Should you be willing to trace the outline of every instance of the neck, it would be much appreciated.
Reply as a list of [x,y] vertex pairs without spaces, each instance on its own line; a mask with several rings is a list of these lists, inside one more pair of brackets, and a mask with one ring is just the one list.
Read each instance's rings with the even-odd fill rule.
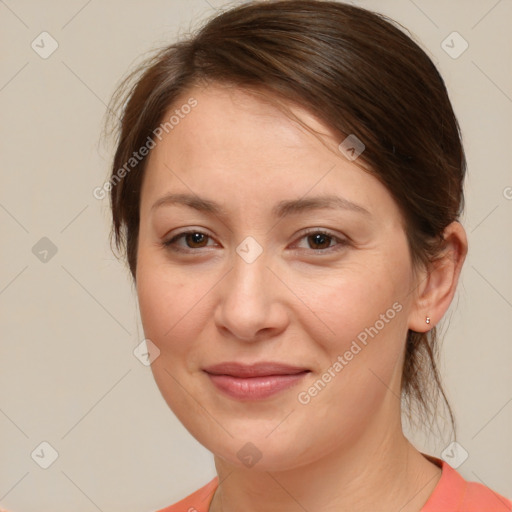
[[241,510],[248,512],[275,512],[285,510],[322,510],[326,512],[366,512],[373,509],[382,512],[419,512],[432,493],[441,476],[441,469],[421,455],[403,435],[399,417],[398,424],[390,425],[387,430],[382,431],[383,422],[375,421],[373,429],[367,429],[353,446],[340,445],[308,465],[283,471],[272,471],[258,470],[257,465],[249,469],[233,465],[215,456],[215,463],[220,483],[210,506],[209,512],[233,512]]

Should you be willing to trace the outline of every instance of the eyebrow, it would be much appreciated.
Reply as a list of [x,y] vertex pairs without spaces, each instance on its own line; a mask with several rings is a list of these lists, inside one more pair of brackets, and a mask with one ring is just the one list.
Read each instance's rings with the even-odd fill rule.
[[[338,209],[349,210],[371,216],[370,212],[359,204],[354,203],[343,197],[332,195],[321,196],[280,201],[273,207],[272,212],[273,216],[280,218],[299,213],[320,209]],[[182,205],[204,212],[216,215],[227,217],[227,212],[220,204],[208,199],[189,194],[167,194],[156,201],[151,208],[151,212],[163,206]]]

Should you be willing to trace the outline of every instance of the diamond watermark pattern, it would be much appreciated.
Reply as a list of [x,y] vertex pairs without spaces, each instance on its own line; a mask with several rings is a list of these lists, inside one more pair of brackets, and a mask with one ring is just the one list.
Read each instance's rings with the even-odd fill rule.
[[136,347],[133,352],[135,356],[142,364],[146,366],[150,366],[155,359],[159,357],[160,351],[158,347],[149,339],[143,339]]
[[338,147],[338,148],[349,161],[353,161],[357,159],[365,150],[365,146],[363,142],[354,134],[350,134],[347,138],[342,141]]
[[51,260],[57,252],[57,247],[48,237],[42,237],[32,248],[32,252],[42,263],[46,263]]
[[43,31],[32,41],[31,46],[32,48],[41,58],[46,59],[50,57],[57,49],[59,45],[57,41],[47,32]]
[[248,442],[237,452],[237,456],[239,459],[246,467],[251,468],[262,458],[262,453],[252,442]]
[[469,46],[468,42],[464,39],[460,33],[455,31],[450,34],[443,40],[441,44],[441,48],[453,59],[457,59],[466,51]]
[[263,249],[259,243],[252,237],[248,236],[240,243],[236,249],[236,251],[244,261],[249,264],[253,262],[260,256],[263,251]]
[[31,457],[41,468],[46,469],[48,468],[55,462],[59,455],[57,451],[53,447],[49,442],[43,441],[31,452]]
[[441,458],[446,462],[452,467],[456,469],[463,464],[469,455],[467,451],[458,443],[454,441],[445,448],[441,454]]

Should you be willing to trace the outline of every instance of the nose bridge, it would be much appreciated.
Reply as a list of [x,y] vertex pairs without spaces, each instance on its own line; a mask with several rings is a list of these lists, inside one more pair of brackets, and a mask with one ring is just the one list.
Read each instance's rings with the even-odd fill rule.
[[247,265],[251,265],[259,259],[267,259],[260,256],[265,252],[263,245],[253,236],[250,235],[245,238],[242,241],[236,248],[236,253]]
[[252,299],[259,300],[263,297],[259,295],[269,296],[266,289],[270,272],[268,268],[270,253],[252,236],[248,236],[236,247],[233,262],[234,267],[231,279],[230,288],[236,289],[237,294],[241,292],[245,300],[251,301]]
[[217,325],[226,328],[239,339],[254,340],[259,332],[266,328],[277,327],[286,316],[277,312],[275,291],[276,293],[275,277],[269,269],[271,256],[255,238],[247,237],[236,248],[232,260],[232,268],[228,275],[222,289],[216,316]]

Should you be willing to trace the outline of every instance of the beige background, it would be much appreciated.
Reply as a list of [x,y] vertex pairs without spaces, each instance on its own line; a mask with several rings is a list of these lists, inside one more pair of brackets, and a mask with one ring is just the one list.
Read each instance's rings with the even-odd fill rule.
[[[151,48],[174,40],[226,3],[220,0],[150,0],[143,2],[112,0],[55,0],[51,2],[0,0],[0,86],[2,186],[0,192],[1,250],[0,285],[1,342],[0,365],[0,505],[15,512],[78,511],[148,512],[169,505],[206,483],[215,474],[211,455],[188,434],[164,403],[149,371],[132,353],[143,338],[134,292],[125,269],[111,254],[107,239],[109,227],[108,200],[95,200],[91,190],[105,182],[111,151],[99,143],[105,105],[121,77]],[[466,478],[484,483],[510,498],[512,494],[512,338],[512,199],[510,162],[512,102],[511,45],[512,2],[508,0],[391,0],[351,2],[384,12],[403,24],[418,37],[444,76],[463,131],[468,160],[467,209],[463,219],[470,246],[457,297],[443,323],[448,328],[442,355],[445,384],[459,422],[458,437],[470,457],[457,469]],[[440,45],[455,30],[470,44],[467,50],[455,60]],[[44,60],[30,45],[45,30],[58,42],[58,49]],[[417,447],[439,457],[450,440],[416,434]],[[50,239],[58,251],[45,262],[34,254],[48,243],[43,237]],[[35,462],[49,461],[50,451],[42,442],[47,441],[60,455],[51,466],[44,470]]]

